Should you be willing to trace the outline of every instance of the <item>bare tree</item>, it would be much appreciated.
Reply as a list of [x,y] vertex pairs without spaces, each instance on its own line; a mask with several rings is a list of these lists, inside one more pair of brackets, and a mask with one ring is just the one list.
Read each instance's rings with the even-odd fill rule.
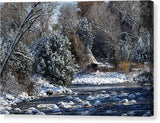
[[17,32],[10,47],[6,56],[3,63],[1,68],[0,73],[2,75],[4,69],[7,63],[7,62],[9,59],[14,49],[17,45],[18,43],[22,38],[25,33],[32,25],[37,19],[38,17],[39,19],[40,13],[39,15],[40,10],[36,10],[35,12],[35,8],[41,3],[38,2],[36,3],[35,3],[30,11],[21,23],[20,27],[19,27]]

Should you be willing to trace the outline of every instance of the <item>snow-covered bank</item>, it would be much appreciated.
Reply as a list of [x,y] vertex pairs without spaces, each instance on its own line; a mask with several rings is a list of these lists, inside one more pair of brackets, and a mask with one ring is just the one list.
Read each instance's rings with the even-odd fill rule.
[[65,87],[60,86],[56,86],[51,84],[47,81],[46,80],[41,78],[37,78],[36,80],[38,84],[38,90],[39,92],[37,96],[48,96],[52,95],[65,94],[72,94],[72,90],[69,89]]
[[72,82],[72,84],[91,84],[95,85],[104,84],[113,84],[111,83],[115,84],[118,83],[131,82],[133,78],[133,74],[132,76],[130,75],[124,74],[126,73],[110,72],[103,73],[101,72],[97,72],[93,74],[88,74],[79,76],[75,76],[75,78]]
[[[53,84],[49,84],[49,82],[44,79],[43,79],[40,77],[35,77],[33,78],[37,83],[37,91],[38,91],[35,95],[31,96],[30,96],[25,92],[23,92],[17,96],[9,94],[6,94],[0,95],[0,113],[3,114],[9,114],[9,110],[12,110],[12,105],[17,105],[17,103],[19,103],[23,101],[29,101],[36,98],[50,96],[54,95],[67,94],[72,94],[72,90],[69,89],[65,87],[52,85]],[[19,110],[21,110],[20,108]]]
[[[123,90],[121,85],[121,91],[118,87],[119,83],[129,82],[133,82],[133,78],[139,76],[140,73],[137,72],[128,74],[115,72],[110,72],[104,73],[96,72],[96,73],[88,75],[75,76],[75,79],[73,80],[73,84],[87,84],[83,86],[79,85],[74,85],[70,87],[71,89],[64,87],[50,84],[49,82],[41,77],[36,77],[31,78],[37,83],[37,93],[33,96],[28,96],[28,94],[24,92],[16,96],[9,94],[4,94],[3,97],[0,97],[1,102],[0,105],[1,105],[0,109],[2,114],[10,114],[8,113],[15,114],[32,114],[36,115],[55,114],[63,114],[63,110],[71,110],[76,111],[80,110],[81,115],[89,115],[96,111],[99,108],[104,108],[104,114],[110,115],[115,112],[116,109],[112,110],[106,107],[112,102],[112,104],[119,107],[136,105],[137,104],[144,100],[148,100],[149,103],[151,103],[150,97],[146,97],[150,91],[151,87],[148,86],[139,88],[139,86],[135,90],[131,89],[136,86],[130,86],[126,88],[126,84],[124,84],[125,88]],[[114,83],[118,85],[116,87],[114,86],[112,87],[117,89],[112,90],[108,85],[99,85],[102,84],[107,84]],[[123,115],[136,115],[136,111],[134,112],[129,110],[128,114]],[[31,104],[33,103],[27,102],[31,100],[37,103],[37,107]],[[23,103],[27,104],[27,107],[19,106],[24,104]],[[144,116],[145,111],[139,114]],[[97,85],[98,86],[87,85],[89,84]],[[89,108],[89,110],[84,110],[84,108]],[[41,101],[36,102],[37,100],[36,98]],[[91,87],[94,89],[90,90],[90,88]],[[48,98],[42,98],[46,96]],[[21,103],[18,103],[23,101],[25,102]],[[45,110],[51,110],[48,112]],[[148,114],[151,115],[152,113]],[[103,86],[103,88],[100,87]],[[124,114],[119,114],[122,115]]]
[[34,97],[36,96],[28,96],[28,94],[24,92],[23,92],[17,96],[12,95],[10,94],[6,94],[2,96],[1,94],[0,99],[0,113],[3,114],[9,114],[9,112],[7,111],[12,110],[11,104],[12,105],[17,105],[17,103],[19,103],[23,101],[28,101],[36,98]]

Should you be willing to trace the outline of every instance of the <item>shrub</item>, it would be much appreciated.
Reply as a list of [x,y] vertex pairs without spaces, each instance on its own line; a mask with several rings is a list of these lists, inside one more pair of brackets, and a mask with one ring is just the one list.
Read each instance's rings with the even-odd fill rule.
[[43,37],[36,41],[31,44],[31,50],[34,58],[33,71],[34,69],[33,73],[36,74],[40,75],[46,78],[47,79],[52,81],[52,83],[60,85],[69,85],[71,82],[72,81],[75,70],[74,59],[71,53],[70,49],[70,45],[71,45],[68,39],[59,33],[56,33],[50,37]]
[[[11,82],[9,82],[13,84],[13,85],[18,83],[21,88],[23,88],[23,91],[25,91],[29,93],[30,94],[32,94],[32,92],[34,89],[33,84],[30,80],[30,76],[32,69],[32,61],[31,54],[30,54],[28,49],[26,45],[22,42],[22,41],[18,43],[18,44],[12,53],[11,56],[8,61],[2,74],[2,78],[4,83],[2,84],[5,85],[5,82],[7,86],[7,81],[9,81],[13,78],[15,78],[15,80]],[[3,37],[0,43],[1,43],[0,58],[0,60],[1,66],[6,56],[10,46],[13,40],[12,39],[10,36],[11,35],[5,35],[7,36]],[[19,91],[17,90],[22,91],[21,89],[16,90]],[[11,87],[13,86],[11,85],[10,85]],[[12,89],[14,89],[13,87]],[[10,91],[12,91],[11,89]]]

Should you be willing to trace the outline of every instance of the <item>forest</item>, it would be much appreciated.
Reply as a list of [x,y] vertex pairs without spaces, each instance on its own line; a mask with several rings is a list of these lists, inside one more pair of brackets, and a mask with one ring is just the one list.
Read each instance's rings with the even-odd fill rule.
[[0,13],[1,18],[0,29],[0,75],[1,73],[0,84],[1,93],[0,112],[3,114],[15,114],[66,115],[96,115],[119,116],[153,116],[153,68],[154,64],[153,57],[154,46],[153,27],[153,2],[148,0],[146,1],[113,1],[71,2],[20,2],[0,3]]

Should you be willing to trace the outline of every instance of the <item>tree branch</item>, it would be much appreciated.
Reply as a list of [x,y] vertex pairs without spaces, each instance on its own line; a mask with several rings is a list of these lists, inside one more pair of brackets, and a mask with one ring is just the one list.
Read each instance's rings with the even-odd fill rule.
[[34,17],[32,16],[34,9],[38,6],[36,5],[40,4],[40,2],[36,2],[38,3],[35,3],[31,10],[27,15],[25,19],[22,21],[20,26],[14,39],[9,49],[6,57],[3,63],[0,71],[0,74],[1,76],[4,69],[6,64],[7,64],[8,60],[10,57],[14,49],[24,34],[31,26],[33,23],[29,24],[31,25],[29,26],[26,28],[25,28],[23,32],[21,32],[23,28],[29,21],[30,17]]
[[13,54],[17,54],[22,56],[27,59],[33,61],[33,59],[27,56],[20,52],[13,52]]

